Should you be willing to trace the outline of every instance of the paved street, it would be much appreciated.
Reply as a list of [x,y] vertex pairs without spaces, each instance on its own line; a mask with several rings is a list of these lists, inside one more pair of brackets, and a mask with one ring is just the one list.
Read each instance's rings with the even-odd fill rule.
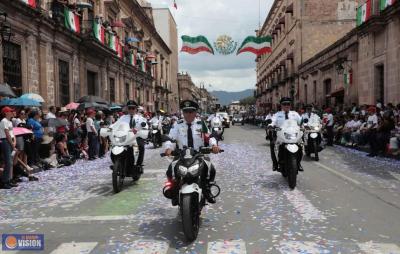
[[79,162],[73,166],[39,173],[41,181],[22,183],[19,188],[0,191],[0,233],[45,233],[45,253],[124,253],[139,254],[206,253],[210,254],[277,253],[400,253],[400,162],[381,158],[367,158],[364,153],[339,147],[329,148],[322,152],[320,162],[311,161],[306,158],[303,164],[305,172],[299,175],[297,188],[292,192],[279,173],[272,172],[268,145],[264,137],[264,131],[252,126],[235,126],[225,131],[225,141],[221,144],[226,153],[211,156],[217,170],[217,183],[222,187],[222,194],[217,200],[217,204],[207,207],[202,214],[202,223],[198,239],[192,244],[185,243],[177,208],[171,206],[169,201],[163,197],[161,191],[165,178],[165,170],[169,161],[159,156],[161,150],[147,149],[145,174],[137,184],[128,183],[121,193],[113,194],[111,180],[110,161],[106,159],[89,162]]

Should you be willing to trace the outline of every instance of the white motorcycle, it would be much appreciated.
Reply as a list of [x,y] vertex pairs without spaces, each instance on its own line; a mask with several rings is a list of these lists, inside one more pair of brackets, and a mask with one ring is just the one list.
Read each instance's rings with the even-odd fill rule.
[[219,117],[215,117],[211,119],[210,123],[212,134],[212,136],[216,138],[217,141],[223,140],[223,124],[220,118]]
[[305,150],[307,156],[310,156],[312,152],[313,153],[315,154],[314,160],[319,162],[319,156],[321,139],[322,135],[321,134],[322,125],[318,117],[313,117],[313,116],[309,119],[304,119],[304,124],[305,132],[304,136]]
[[132,177],[134,181],[138,181],[140,179],[142,172],[141,166],[136,166],[139,153],[139,148],[136,139],[139,137],[143,139],[147,139],[149,135],[149,131],[146,129],[147,125],[146,123],[141,123],[142,129],[135,133],[133,132],[128,123],[118,122],[107,128],[101,128],[100,133],[101,137],[108,137],[111,142],[111,158],[113,163],[112,170],[112,180],[114,193],[117,193],[121,191],[125,177]]
[[298,172],[302,155],[303,143],[302,145],[303,132],[302,130],[295,120],[288,119],[284,121],[281,127],[275,127],[276,134],[275,147],[275,154],[279,154],[278,155],[279,170],[283,176],[288,178],[288,183],[290,188],[293,189],[296,187],[297,177]]
[[157,147],[162,145],[160,140],[161,134],[159,128],[159,122],[155,123],[152,123],[151,126],[151,142],[153,143],[153,147],[156,149]]

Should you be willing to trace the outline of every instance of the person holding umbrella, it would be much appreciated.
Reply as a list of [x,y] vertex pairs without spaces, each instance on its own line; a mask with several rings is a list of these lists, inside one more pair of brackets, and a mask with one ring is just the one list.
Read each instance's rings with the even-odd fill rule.
[[14,114],[14,110],[9,107],[5,107],[0,111],[4,117],[0,123],[0,145],[2,152],[4,164],[4,168],[2,176],[2,189],[10,189],[19,185],[11,183],[12,173],[13,161],[12,156],[13,152],[15,155],[16,147],[16,142],[13,131],[13,126],[11,120]]

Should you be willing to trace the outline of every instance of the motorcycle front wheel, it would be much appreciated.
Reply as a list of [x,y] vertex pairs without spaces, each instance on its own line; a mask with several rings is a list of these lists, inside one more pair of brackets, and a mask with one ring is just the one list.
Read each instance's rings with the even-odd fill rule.
[[183,230],[186,237],[189,242],[193,242],[197,237],[199,229],[200,221],[199,204],[197,196],[193,194],[187,194],[189,195],[184,195],[182,198],[182,204],[181,208],[182,210],[181,215],[182,213],[182,218]]
[[315,156],[314,160],[317,161],[319,161],[318,148],[318,142],[316,141],[313,142],[313,147],[315,155]]
[[115,160],[114,167],[114,169],[112,173],[112,177],[113,189],[115,193],[119,193],[122,189],[123,184],[124,180],[123,169],[123,165],[121,161],[122,160]]
[[294,189],[296,186],[298,170],[297,156],[294,154],[289,157],[289,164],[288,171],[289,169],[288,176],[288,181],[289,187],[290,189]]

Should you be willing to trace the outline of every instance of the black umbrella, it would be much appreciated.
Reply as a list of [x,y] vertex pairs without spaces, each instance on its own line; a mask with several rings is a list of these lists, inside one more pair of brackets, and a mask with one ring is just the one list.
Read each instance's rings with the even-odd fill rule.
[[13,91],[12,90],[10,86],[6,83],[4,84],[0,84],[0,96],[5,97],[13,97],[13,98],[17,97]]
[[78,100],[78,103],[84,103],[88,102],[93,103],[105,104],[108,105],[109,103],[104,99],[98,96],[88,95],[83,97]]
[[108,105],[102,104],[95,102],[85,102],[81,103],[78,107],[77,110],[84,110],[89,108],[93,108],[101,110],[109,110],[109,109]]

